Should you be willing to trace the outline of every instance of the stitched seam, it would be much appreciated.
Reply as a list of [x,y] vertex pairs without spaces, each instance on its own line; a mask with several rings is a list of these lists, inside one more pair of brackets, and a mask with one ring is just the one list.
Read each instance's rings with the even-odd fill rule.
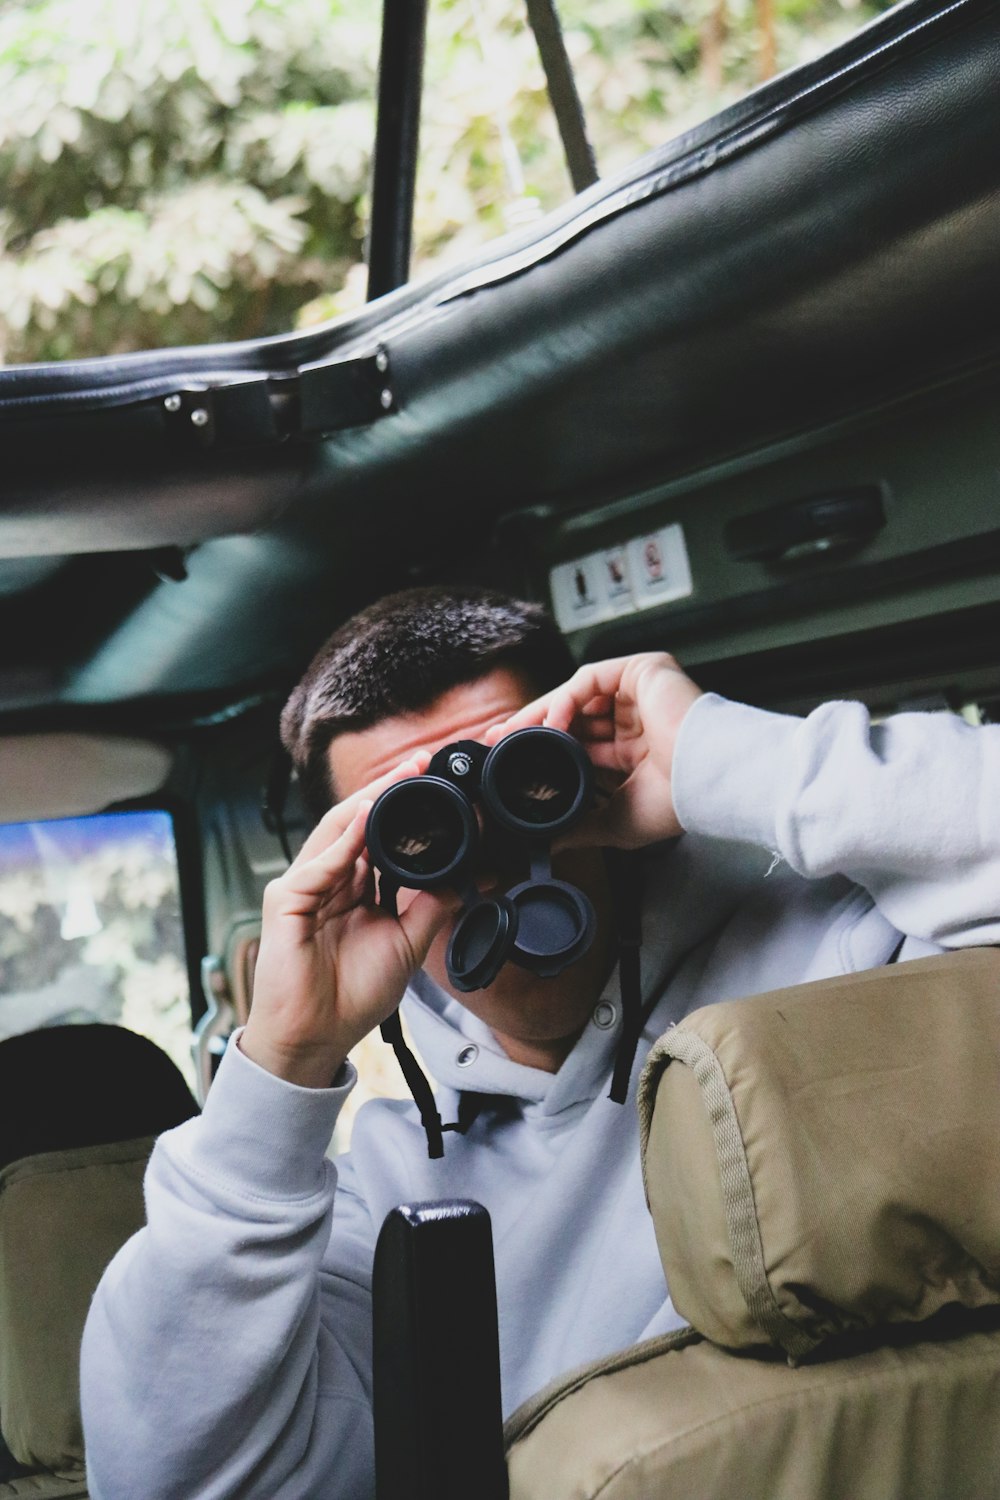
[[781,1311],[768,1277],[750,1171],[739,1121],[721,1063],[709,1045],[694,1032],[677,1027],[663,1039],[664,1051],[692,1069],[710,1118],[720,1171],[724,1208],[737,1283],[752,1317],[771,1339],[793,1358],[803,1355],[814,1347],[816,1341]]
[[44,1177],[64,1176],[111,1166],[133,1165],[146,1159],[142,1153],[108,1162],[84,1163],[59,1167],[46,1172],[33,1173],[15,1176],[10,1181],[0,1184],[0,1192],[28,1181],[36,1181]]
[[778,103],[755,120],[741,123],[730,133],[658,169],[650,169],[652,178],[641,185],[630,184],[572,222],[555,229],[550,239],[484,269],[485,274],[470,273],[466,281],[444,295],[426,317],[447,307],[448,303],[521,275],[529,268],[562,252],[568,245],[630,209],[692,181],[772,135],[784,126],[796,123],[784,117],[809,102],[816,93],[827,90],[859,73],[863,82],[869,65],[919,36],[924,30],[968,7],[968,0],[958,0],[946,10],[927,18],[828,75]]
[[342,1404],[354,1407],[369,1414],[371,1410],[369,1403],[356,1397],[344,1395],[330,1388],[317,1384],[316,1392],[317,1398],[321,1398],[327,1401],[338,1401]]
[[[731,133],[662,168],[651,170],[654,179],[639,187],[631,183],[594,206],[592,211],[556,229],[544,240],[471,273],[451,289],[443,288],[440,297],[429,307],[408,307],[379,328],[360,328],[355,340],[349,336],[333,350],[352,358],[356,349],[367,349],[372,333],[377,332],[381,342],[441,317],[453,301],[520,276],[525,270],[555,256],[577,239],[629,209],[683,185],[773,134],[784,122],[784,116],[810,102],[813,96],[859,74],[864,82],[868,68],[896,50],[905,49],[921,33],[969,7],[969,0],[957,0],[945,10],[926,18],[771,107],[756,120],[739,124]],[[239,366],[236,371],[217,371],[202,365],[169,374],[150,376],[97,391],[64,391],[6,398],[0,390],[0,413],[30,412],[35,405],[74,405],[89,400],[113,407],[119,397],[155,395],[180,388],[212,390],[214,386],[233,384],[232,375],[259,379],[257,369]],[[265,379],[298,373],[302,368],[331,361],[325,356],[296,367],[268,367]]]
[[[742,1416],[788,1400],[788,1393],[782,1392],[747,1403],[727,1413],[713,1416],[677,1435],[668,1441],[661,1440],[644,1449],[641,1454],[630,1454],[593,1494],[592,1500],[598,1500],[611,1484],[632,1465],[685,1440],[723,1425],[737,1415]],[[835,1383],[840,1387],[872,1381],[872,1371],[864,1370],[842,1375]],[[978,1355],[966,1350],[970,1365],[996,1363],[995,1351],[984,1351]],[[902,1371],[897,1367],[884,1372],[888,1383],[898,1383],[902,1379],[912,1378],[910,1370]],[[817,1385],[802,1393],[795,1393],[795,1401],[801,1403],[809,1400],[810,1393],[827,1391],[830,1387]],[[949,1369],[954,1373],[954,1364]]]
[[543,1391],[534,1399],[538,1406],[527,1403],[523,1416],[519,1417],[515,1411],[504,1426],[504,1447],[507,1452],[531,1434],[543,1419],[564,1400],[594,1380],[615,1374],[625,1369],[636,1368],[666,1354],[678,1351],[693,1344],[704,1342],[704,1336],[687,1326],[618,1353],[563,1378],[555,1389],[548,1394]]
[[[122,1166],[147,1161],[156,1139],[151,1136],[145,1149],[132,1151],[120,1156],[111,1155],[105,1159],[86,1162],[69,1162],[54,1166],[38,1168],[44,1157],[58,1153],[37,1153],[12,1164],[0,1173],[0,1195],[11,1188],[32,1181],[36,1182],[42,1178],[61,1176],[77,1172],[110,1166]],[[82,1151],[91,1148],[77,1148]]]
[[858,927],[866,915],[876,907],[875,900],[859,886],[858,893],[851,901],[843,913],[842,924],[837,943],[838,958],[843,972],[849,974],[855,974],[859,972],[858,964],[852,953],[852,939]]
[[[328,1190],[325,1182],[323,1187],[304,1194],[277,1196],[273,1196],[248,1190],[228,1188],[233,1196],[243,1201],[278,1205],[283,1204],[304,1204],[324,1199]],[[185,1153],[179,1153],[179,1162],[168,1155],[167,1159],[176,1169],[182,1164],[187,1171],[201,1182],[214,1187],[228,1187],[227,1180],[223,1177],[217,1177],[195,1165]]]

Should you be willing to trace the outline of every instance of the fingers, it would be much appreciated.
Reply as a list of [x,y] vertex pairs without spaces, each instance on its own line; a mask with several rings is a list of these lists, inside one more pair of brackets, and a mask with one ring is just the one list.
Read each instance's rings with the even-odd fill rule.
[[621,657],[582,666],[566,684],[552,693],[545,724],[570,733],[575,721],[585,722],[593,718],[613,720],[624,675],[634,657]]
[[419,968],[423,963],[434,939],[445,924],[460,908],[461,902],[456,893],[448,892],[421,891],[399,917],[399,922],[411,951],[413,968]]
[[623,759],[620,747],[612,732],[606,739],[596,738],[586,741],[587,756],[596,769],[620,772],[626,771],[627,767],[623,765]]
[[616,696],[626,667],[632,658],[623,657],[583,666],[563,685],[540,697],[520,710],[502,725],[489,731],[489,742],[494,743],[517,729],[542,725],[571,733],[578,728],[584,731],[579,737],[586,738],[592,719],[612,720]]
[[396,782],[423,773],[430,759],[428,752],[420,751],[368,785],[332,807],[310,833],[293,864],[292,869],[302,861],[308,862],[342,835],[354,818],[360,805],[366,802],[368,809],[381,793]]
[[371,801],[363,800],[356,809],[354,816],[338,838],[309,859],[303,858],[304,851],[286,873],[273,885],[287,913],[307,914],[315,912],[322,904],[332,915],[334,910],[348,909],[362,899],[369,877],[365,855],[365,828]]
[[484,736],[486,743],[493,745],[514,731],[529,727],[545,726],[576,734],[579,739],[606,738],[613,732],[616,693],[629,658],[620,658],[616,660],[588,665],[579,669],[567,683],[534,700],[504,722],[489,729]]

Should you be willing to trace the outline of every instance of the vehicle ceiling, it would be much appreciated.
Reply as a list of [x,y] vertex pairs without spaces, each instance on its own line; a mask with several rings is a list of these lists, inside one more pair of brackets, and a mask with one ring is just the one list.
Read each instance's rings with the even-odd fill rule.
[[[323,635],[361,603],[412,581],[483,578],[541,592],[551,532],[615,514],[615,506],[656,487],[698,488],[704,508],[714,503],[706,476],[759,468],[762,453],[812,452],[823,432],[892,420],[900,404],[989,382],[1000,350],[1000,156],[996,142],[1000,17],[996,0],[915,1],[888,13],[833,54],[778,80],[545,220],[444,277],[398,291],[311,334],[239,345],[0,371],[0,421],[5,457],[0,503],[0,719],[5,726],[108,721],[153,729],[207,717],[286,688]],[[652,618],[619,639],[667,644],[668,625]],[[823,488],[821,456],[806,487]],[[208,411],[202,430],[189,421],[194,409]]]

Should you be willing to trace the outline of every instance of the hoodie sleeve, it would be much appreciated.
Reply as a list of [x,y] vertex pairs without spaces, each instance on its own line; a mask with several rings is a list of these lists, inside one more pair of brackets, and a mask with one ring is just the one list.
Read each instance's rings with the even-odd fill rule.
[[370,1274],[374,1237],[365,1207],[352,1192],[337,1193],[336,1235],[330,1235],[338,1171],[325,1155],[337,1115],[355,1079],[327,1091],[299,1088],[269,1075],[230,1045],[201,1116],[159,1137],[146,1177],[147,1226],[127,1243],[108,1267],[92,1303],[82,1349],[82,1398],[90,1488],[95,1500],[347,1500],[364,1500],[373,1493],[371,1394]]
[[865,888],[897,931],[948,947],[1000,943],[1000,726],[975,727],[948,713],[905,713],[874,724],[863,705],[853,702],[827,703],[803,719],[761,711],[707,693],[695,703],[682,724],[675,755],[673,788],[677,814],[685,830],[719,838],[736,839],[768,848],[802,876],[815,879],[838,872]]

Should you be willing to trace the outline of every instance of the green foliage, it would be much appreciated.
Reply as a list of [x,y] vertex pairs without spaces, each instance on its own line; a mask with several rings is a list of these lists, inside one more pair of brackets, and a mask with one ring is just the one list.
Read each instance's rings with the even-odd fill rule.
[[0,173],[7,207],[0,221],[0,337],[6,359],[59,358],[168,343],[245,337],[289,328],[301,303],[338,280],[360,253],[359,202],[368,177],[378,27],[373,7],[320,0],[41,0],[33,6],[0,12]]
[[[638,157],[738,99],[764,79],[764,32],[772,29],[776,68],[781,71],[824,51],[889,5],[889,0],[773,0],[773,23],[769,24],[760,0],[595,0],[557,0],[564,34],[602,177],[615,174]],[[570,191],[565,163],[547,101],[544,80],[523,4],[502,0],[431,0],[427,87],[417,225],[417,260],[464,252],[487,236],[474,230],[476,223],[488,223],[492,234],[525,215],[529,198],[544,212],[567,198]],[[522,191],[509,168],[512,147],[524,178]]]
[[[95,1021],[122,1025],[155,1039],[193,1083],[190,1047],[190,1005],[176,867],[168,849],[134,839],[110,840],[88,853],[60,861],[56,844],[43,857],[0,868],[0,1038],[45,1025]],[[74,936],[66,921],[76,901],[90,919],[77,922]]]
[[[146,347],[252,337],[330,316],[360,300],[380,7],[375,0],[43,0],[11,5],[0,2],[0,341],[0,360],[57,359]],[[415,234],[415,275],[430,271],[565,200],[571,189],[522,0],[431,0]],[[559,0],[566,36],[602,174],[606,175],[749,90],[773,64],[782,69],[825,49],[885,5],[882,0],[677,0]]]

